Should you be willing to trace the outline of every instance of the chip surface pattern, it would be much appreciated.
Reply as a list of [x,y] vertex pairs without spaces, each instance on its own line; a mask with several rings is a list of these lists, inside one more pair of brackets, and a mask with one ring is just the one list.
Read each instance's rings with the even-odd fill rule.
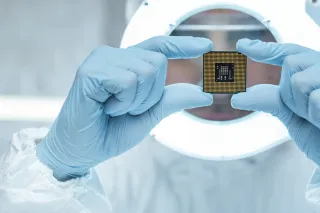
[[212,51],[203,55],[203,91],[209,93],[229,93],[246,92],[246,81],[247,61],[247,57],[240,53],[235,51],[223,52],[216,51]]

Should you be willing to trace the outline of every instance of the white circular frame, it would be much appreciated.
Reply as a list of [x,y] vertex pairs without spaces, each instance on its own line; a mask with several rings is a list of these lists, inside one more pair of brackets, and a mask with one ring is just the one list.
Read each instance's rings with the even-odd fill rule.
[[[315,36],[320,34],[320,30],[312,20],[305,12],[305,0],[297,0],[288,2],[287,0],[171,0],[150,0],[144,2],[133,17],[127,27],[123,36],[121,44],[123,48],[136,44],[151,37],[161,35],[170,35],[173,30],[183,21],[189,17],[200,12],[213,9],[231,9],[246,13],[261,21],[273,34],[278,42],[295,43],[315,49],[320,49],[320,39]],[[238,159],[248,157],[271,148],[284,142],[290,140],[287,130],[279,120],[266,113],[253,113],[246,117],[227,122],[210,121],[198,118],[186,112],[182,111],[174,114],[163,120],[151,133],[158,141],[172,149],[186,155],[202,159],[219,160],[227,160]]]

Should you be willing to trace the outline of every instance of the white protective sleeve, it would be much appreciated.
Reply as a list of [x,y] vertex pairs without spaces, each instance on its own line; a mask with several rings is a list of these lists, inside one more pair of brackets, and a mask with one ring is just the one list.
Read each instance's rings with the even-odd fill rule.
[[64,182],[59,182],[54,178],[51,170],[39,161],[36,155],[36,146],[47,133],[49,129],[43,128],[38,129],[26,129],[14,135],[10,146],[3,156],[0,156],[0,213],[92,213],[110,213],[112,210],[94,170],[84,177],[74,179]]
[[307,186],[306,195],[306,199],[316,210],[320,210],[320,167],[316,168]]

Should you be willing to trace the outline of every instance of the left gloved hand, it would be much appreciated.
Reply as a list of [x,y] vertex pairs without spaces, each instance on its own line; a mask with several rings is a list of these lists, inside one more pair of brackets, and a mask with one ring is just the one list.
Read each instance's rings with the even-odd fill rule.
[[205,106],[212,104],[212,95],[203,93],[201,88],[195,85],[187,84],[176,84],[165,86],[168,59],[181,59],[198,57],[212,49],[213,45],[210,40],[202,38],[186,37],[158,36],[126,49],[103,46],[93,51],[79,68],[72,87],[58,117],[50,129],[49,133],[37,147],[37,155],[41,161],[52,169],[56,178],[60,180],[65,180],[75,177],[83,176],[89,169],[110,158],[119,155],[135,146],[164,118],[173,113],[184,109]]
[[299,148],[312,160],[320,166],[320,72],[320,52],[297,45],[293,44],[289,44],[267,43],[256,40],[252,41],[244,38],[237,43],[237,47],[238,51],[246,55],[254,61],[281,66],[282,66],[281,80],[279,86],[274,85],[262,84],[251,87],[246,92],[233,95],[231,103],[234,108],[252,111],[263,111],[279,118],[287,127],[290,135]]

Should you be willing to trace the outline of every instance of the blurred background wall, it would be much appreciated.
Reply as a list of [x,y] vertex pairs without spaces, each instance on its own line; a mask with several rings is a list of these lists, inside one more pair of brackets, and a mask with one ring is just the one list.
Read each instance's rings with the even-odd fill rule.
[[[53,1],[49,0],[0,0],[0,94],[10,95],[33,96],[66,96],[78,67],[89,53],[95,48],[101,45],[106,44],[112,46],[119,46],[122,34],[125,28],[125,0],[57,0]],[[45,123],[0,121],[0,151],[5,142],[9,141],[13,133],[24,127],[46,126],[50,124]]]

